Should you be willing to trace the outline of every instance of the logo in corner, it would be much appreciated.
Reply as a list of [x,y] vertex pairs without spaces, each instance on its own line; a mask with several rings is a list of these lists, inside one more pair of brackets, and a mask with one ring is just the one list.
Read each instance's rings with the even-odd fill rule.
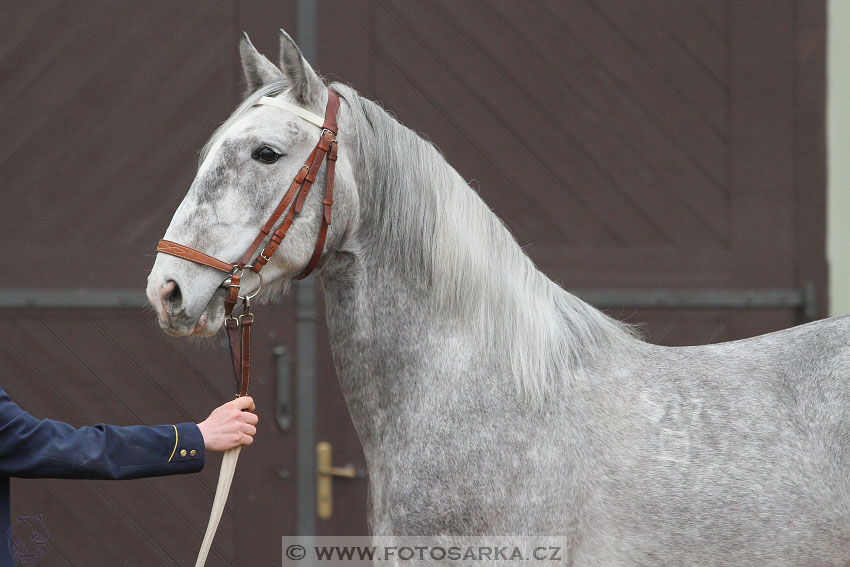
[[12,523],[7,533],[8,547],[16,562],[24,564],[38,564],[45,558],[47,550],[47,543],[50,537],[49,531],[42,520],[42,516],[39,514],[35,516],[20,516],[16,521]]

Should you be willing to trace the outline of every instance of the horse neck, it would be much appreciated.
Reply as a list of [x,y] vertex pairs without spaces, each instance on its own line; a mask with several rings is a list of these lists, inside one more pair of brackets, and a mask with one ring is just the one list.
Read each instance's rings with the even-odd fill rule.
[[373,413],[376,405],[391,407],[385,398],[422,392],[422,380],[454,380],[470,371],[455,372],[450,376],[426,376],[438,360],[445,375],[447,359],[479,370],[488,377],[481,382],[482,396],[499,396],[515,390],[522,396],[542,399],[628,335],[622,326],[563,290],[538,271],[502,223],[433,147],[383,113],[373,110],[368,118],[370,146],[359,148],[353,161],[361,190],[359,218],[348,243],[326,268],[324,279],[332,344],[342,383],[353,415],[361,403],[364,414]]

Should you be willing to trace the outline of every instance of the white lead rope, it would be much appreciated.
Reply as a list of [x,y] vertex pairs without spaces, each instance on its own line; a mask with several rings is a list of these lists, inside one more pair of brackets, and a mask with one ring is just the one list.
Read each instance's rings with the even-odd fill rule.
[[241,445],[236,448],[226,451],[223,456],[218,482],[209,521],[199,553],[194,567],[204,567],[219,523],[223,513],[236,467],[237,462],[241,449]]

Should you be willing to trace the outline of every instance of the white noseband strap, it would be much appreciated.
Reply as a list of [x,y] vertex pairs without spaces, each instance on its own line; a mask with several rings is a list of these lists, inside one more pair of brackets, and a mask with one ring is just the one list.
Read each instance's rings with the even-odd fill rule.
[[255,105],[266,105],[271,106],[290,112],[319,127],[322,128],[325,122],[324,118],[298,106],[278,99],[264,96],[259,99]]

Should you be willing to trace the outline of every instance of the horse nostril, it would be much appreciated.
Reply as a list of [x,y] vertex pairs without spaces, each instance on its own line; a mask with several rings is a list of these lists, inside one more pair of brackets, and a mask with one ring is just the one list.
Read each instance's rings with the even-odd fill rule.
[[182,294],[180,288],[174,280],[168,280],[160,289],[160,298],[166,311],[172,315],[177,314],[180,310],[182,302]]

